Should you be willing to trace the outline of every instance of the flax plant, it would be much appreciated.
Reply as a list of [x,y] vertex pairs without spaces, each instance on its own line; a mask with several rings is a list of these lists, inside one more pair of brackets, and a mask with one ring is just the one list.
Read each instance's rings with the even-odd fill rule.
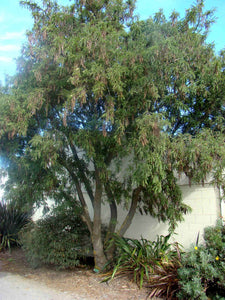
[[[116,244],[117,253],[113,270],[110,271],[104,274],[105,276],[104,281],[112,280],[114,277],[127,276],[130,278],[142,288],[143,286],[151,288],[150,289],[149,297],[167,295],[168,299],[176,292],[178,284],[176,273],[178,266],[180,266],[180,253],[179,246],[170,244],[169,242],[170,234],[166,236],[158,236],[156,241],[151,241],[141,238],[141,240],[122,238],[118,236],[114,236],[115,246]],[[174,249],[174,245],[176,249]]]

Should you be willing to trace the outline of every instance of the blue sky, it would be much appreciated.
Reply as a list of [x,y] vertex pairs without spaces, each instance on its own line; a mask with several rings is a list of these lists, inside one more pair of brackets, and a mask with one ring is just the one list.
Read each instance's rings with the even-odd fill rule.
[[[32,19],[28,10],[19,6],[19,0],[1,0],[0,3],[0,81],[4,83],[5,74],[12,75],[15,73],[16,69],[15,58],[19,56],[21,47],[25,40],[26,40],[25,33],[27,29],[31,29],[32,25]],[[162,7],[167,16],[174,10],[178,11],[183,18],[185,10],[195,3],[195,0],[137,0],[137,8],[136,12],[141,19],[145,19],[156,12]],[[225,26],[225,0],[205,0],[205,9],[216,8],[216,12],[215,15],[217,19],[216,23],[212,26],[208,41],[215,43],[216,49],[218,51],[225,47],[225,36],[224,32]],[[66,0],[58,0],[58,3],[63,4],[70,4],[74,1]]]

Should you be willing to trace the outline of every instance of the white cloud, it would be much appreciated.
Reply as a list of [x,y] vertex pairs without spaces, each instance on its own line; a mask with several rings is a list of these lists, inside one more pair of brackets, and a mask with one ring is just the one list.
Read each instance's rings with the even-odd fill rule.
[[8,51],[6,52],[11,51],[19,51],[20,50],[20,46],[18,45],[8,44],[10,45],[0,45],[0,51]]
[[12,58],[4,56],[0,56],[0,62],[6,63],[10,63],[14,60]]
[[2,35],[1,33],[0,36],[0,40],[12,40],[12,39],[16,40],[20,39],[24,39],[25,35],[24,36],[24,31],[20,31],[22,32],[7,32]]

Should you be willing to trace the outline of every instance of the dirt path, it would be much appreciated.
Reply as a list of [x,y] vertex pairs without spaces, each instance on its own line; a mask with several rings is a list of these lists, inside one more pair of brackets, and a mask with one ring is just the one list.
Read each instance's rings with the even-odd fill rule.
[[147,289],[138,289],[137,285],[126,278],[119,278],[115,279],[109,283],[101,283],[102,277],[98,276],[90,269],[84,268],[80,268],[64,271],[49,267],[46,267],[35,269],[30,268],[25,259],[23,252],[21,250],[17,250],[10,253],[0,253],[0,300],[23,300],[21,299],[37,300],[89,300],[145,300],[148,293]]
[[44,285],[34,281],[26,279],[19,275],[12,274],[10,273],[0,272],[0,300],[62,300],[60,299],[67,300],[80,300],[85,298],[77,297],[74,295],[61,292],[51,289]]

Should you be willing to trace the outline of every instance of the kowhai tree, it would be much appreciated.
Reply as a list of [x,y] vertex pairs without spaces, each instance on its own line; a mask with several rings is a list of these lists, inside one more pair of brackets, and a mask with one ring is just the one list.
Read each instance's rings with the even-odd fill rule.
[[[167,20],[162,11],[142,22],[134,16],[135,2],[131,0],[74,0],[70,6],[63,7],[51,0],[43,0],[41,6],[34,1],[20,1],[31,11],[34,22],[33,29],[27,33],[27,40],[17,61],[18,71],[7,86],[0,89],[0,118],[1,156],[6,158],[8,179],[5,186],[6,197],[22,204],[44,203],[49,196],[57,202],[78,203],[82,208],[82,217],[89,229],[93,247],[96,268],[101,269],[112,255],[113,247],[105,249],[105,243],[116,231],[121,237],[125,234],[137,210],[155,217],[160,221],[169,221],[171,231],[189,209],[182,201],[181,193],[176,179],[183,171],[192,182],[204,182],[207,174],[212,173],[213,182],[224,187],[223,169],[225,165],[224,136],[224,52],[216,55],[213,46],[206,41],[208,31],[213,20],[213,11],[204,11],[204,1],[199,1],[187,11],[183,19],[174,11]],[[101,216],[103,203],[109,206],[111,214],[107,227],[107,234],[103,237]],[[117,211],[122,205],[127,208],[127,215],[121,226],[117,226]],[[91,204],[94,213],[91,217],[87,201]]]

